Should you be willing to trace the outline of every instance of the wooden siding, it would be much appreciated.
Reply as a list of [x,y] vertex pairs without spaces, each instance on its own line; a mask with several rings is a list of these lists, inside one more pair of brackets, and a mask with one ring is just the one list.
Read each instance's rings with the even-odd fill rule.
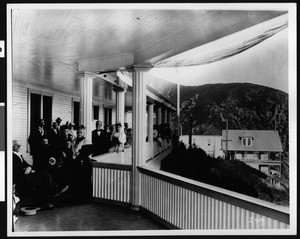
[[[29,89],[20,84],[16,83],[13,86],[13,95],[12,103],[13,101],[12,120],[12,140],[18,140],[22,146],[21,151],[26,161],[28,161],[31,165],[32,159],[29,153],[30,148],[27,142],[30,133],[29,124],[29,103],[28,99]],[[64,124],[67,121],[71,121],[72,111],[72,97],[61,94],[55,93],[53,94],[52,117],[53,121],[58,117],[62,118]]]
[[53,122],[57,117],[60,117],[62,120],[62,124],[63,124],[67,121],[72,121],[72,97],[59,94],[54,94],[53,101],[53,111],[52,118]]
[[22,145],[21,150],[21,152],[27,162],[31,163],[31,157],[26,153],[27,147],[27,139],[29,134],[28,129],[28,89],[19,84],[13,84],[13,92],[12,96],[13,98],[12,103],[13,107],[12,112],[12,140],[18,140],[21,145]]

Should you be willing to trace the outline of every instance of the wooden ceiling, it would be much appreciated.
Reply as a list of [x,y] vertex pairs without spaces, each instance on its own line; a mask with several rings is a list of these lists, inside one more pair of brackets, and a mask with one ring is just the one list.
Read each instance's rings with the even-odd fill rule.
[[[154,63],[156,61],[185,51],[241,30],[285,13],[280,11],[245,11],[189,10],[138,9],[23,9],[13,8],[12,13],[12,40],[13,62],[13,79],[17,81],[30,82],[66,90],[72,90],[78,92],[78,83],[76,77],[80,62],[88,60],[108,58],[113,57],[117,59],[125,54],[131,54],[133,58],[124,58],[128,64]],[[84,69],[92,71],[97,69],[97,65],[92,69]],[[102,68],[100,60],[99,68]]]

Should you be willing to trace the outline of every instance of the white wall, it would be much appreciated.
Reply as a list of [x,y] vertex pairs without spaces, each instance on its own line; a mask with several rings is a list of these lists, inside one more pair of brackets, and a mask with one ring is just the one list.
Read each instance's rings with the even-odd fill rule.
[[[221,148],[221,142],[222,136],[216,135],[192,135],[192,144],[194,143],[199,147],[203,149],[208,155],[210,153],[208,152],[213,152],[213,156],[216,157],[221,156],[219,157],[223,157],[224,155],[223,151]],[[184,144],[185,143],[188,148],[189,144],[189,135],[184,135],[180,136],[180,140],[182,140]],[[210,140],[210,145],[208,145],[208,141]]]
[[72,97],[60,94],[54,94],[53,99],[53,103],[52,120],[55,121],[59,116],[62,120],[62,124],[64,124],[68,121],[71,122],[72,120]]
[[[30,129],[28,127],[29,120],[28,103],[28,96],[29,88],[24,87],[20,84],[13,84],[13,96],[12,103],[13,101],[12,130],[12,140],[18,140],[21,145],[21,152],[28,163],[32,164],[32,159],[29,153],[30,148],[27,142],[30,133]],[[53,97],[52,112],[52,118],[53,122],[59,116],[62,120],[63,125],[67,121],[71,121],[72,117],[72,97],[67,95],[63,95],[62,93],[54,93]]]
[[19,84],[13,84],[12,103],[13,107],[12,112],[12,123],[8,122],[8,123],[12,128],[12,140],[18,140],[21,145],[21,153],[23,154],[24,158],[27,162],[31,163],[32,161],[31,157],[26,153],[27,147],[27,141],[29,133],[28,124],[28,89]]

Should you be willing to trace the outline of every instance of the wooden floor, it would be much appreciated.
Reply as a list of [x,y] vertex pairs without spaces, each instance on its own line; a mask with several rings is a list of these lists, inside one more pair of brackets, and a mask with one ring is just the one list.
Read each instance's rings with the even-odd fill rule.
[[36,231],[83,231],[118,230],[167,230],[163,226],[139,213],[124,207],[104,204],[100,203],[90,203],[92,204],[73,205],[53,208],[53,210],[45,211],[38,211],[36,215],[30,216],[20,215],[15,225],[15,232]]

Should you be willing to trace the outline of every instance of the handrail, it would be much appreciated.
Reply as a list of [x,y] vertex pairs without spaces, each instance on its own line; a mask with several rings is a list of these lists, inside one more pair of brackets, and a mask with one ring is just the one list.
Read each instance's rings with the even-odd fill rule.
[[130,171],[132,170],[132,166],[131,165],[123,164],[108,163],[100,162],[92,162],[92,167],[99,168],[100,168],[117,169],[126,171]]
[[178,186],[216,199],[245,209],[266,216],[284,223],[289,224],[289,207],[286,207],[278,205],[265,201],[232,191],[200,182],[166,172],[159,170],[155,170],[144,167],[138,167],[138,171],[141,173],[149,176]]

